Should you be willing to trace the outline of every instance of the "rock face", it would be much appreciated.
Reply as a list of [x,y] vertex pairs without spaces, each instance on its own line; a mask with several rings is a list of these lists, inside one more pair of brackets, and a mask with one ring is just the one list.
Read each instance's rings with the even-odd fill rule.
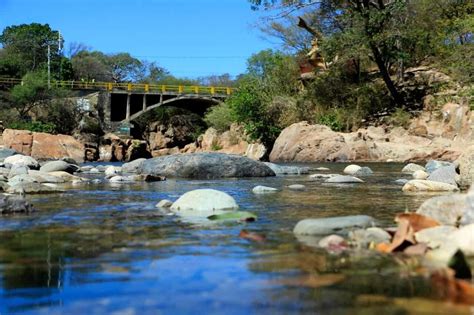
[[350,133],[338,133],[325,126],[319,125],[311,125],[307,122],[299,122],[284,129],[277,139],[270,155],[270,162],[306,162],[329,161],[383,161],[392,160],[397,162],[412,161],[424,161],[434,159],[447,160],[452,161],[458,158],[471,140],[470,135],[470,128],[466,119],[465,126],[469,131],[465,132],[461,129],[456,129],[458,133],[464,135],[455,139],[436,132],[437,128],[444,128],[440,126],[427,129],[428,133],[423,136],[411,134],[408,130],[399,127],[388,130],[381,127],[370,127]]
[[363,215],[359,215],[355,216],[335,217],[328,218],[306,219],[298,222],[293,231],[295,234],[302,235],[327,235],[335,233],[347,232],[354,229],[365,228],[369,226],[375,222],[375,221],[372,217]]
[[171,206],[170,210],[178,214],[185,216],[207,217],[211,215],[223,213],[226,211],[232,211],[239,208],[234,199],[229,195],[223,192],[211,189],[198,189],[185,193],[176,201]]
[[63,135],[53,135],[45,133],[29,132],[31,131],[6,129],[3,134],[3,138],[5,147],[13,149],[22,154],[28,155],[38,159],[60,159],[64,157],[68,157],[80,162],[84,162],[84,145],[71,136]]
[[33,206],[26,201],[25,198],[17,196],[10,196],[0,195],[0,215],[4,215],[20,213],[29,213],[34,211],[34,210]]
[[194,154],[181,154],[155,158],[144,161],[140,169],[140,173],[158,176],[185,178],[198,178],[205,179],[234,177],[258,177],[275,176],[275,174],[269,167],[264,164],[245,157],[234,155],[230,155],[218,153],[198,153]]

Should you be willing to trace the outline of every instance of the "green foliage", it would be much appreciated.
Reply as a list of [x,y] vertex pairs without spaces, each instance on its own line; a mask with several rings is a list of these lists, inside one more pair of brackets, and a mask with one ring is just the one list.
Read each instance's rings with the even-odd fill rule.
[[399,108],[397,109],[396,109],[394,113],[392,113],[389,119],[389,123],[395,126],[406,128],[408,128],[410,123],[411,115],[403,109]]
[[213,141],[211,144],[211,150],[214,151],[218,151],[222,149],[223,148],[217,141]]
[[24,130],[28,130],[34,132],[39,132],[52,133],[56,130],[56,126],[54,124],[50,123],[46,123],[39,121],[33,121],[29,122],[23,121],[18,121],[10,123],[5,127],[12,129]]
[[33,72],[26,74],[23,78],[23,84],[20,84],[13,87],[10,94],[11,100],[21,117],[25,117],[29,111],[49,100],[54,96],[55,90],[48,89],[47,82],[47,75],[43,72]]
[[9,72],[5,73],[11,76],[20,77],[31,71],[37,71],[46,69],[48,44],[50,47],[53,73],[58,73],[60,62],[60,56],[58,52],[58,46],[59,32],[51,29],[48,24],[31,23],[13,26],[9,26],[5,28],[0,36],[0,42],[3,46],[4,52],[3,56],[0,56],[1,59],[0,64],[8,64]]
[[336,109],[337,110],[332,110],[325,112],[327,113],[317,115],[316,118],[316,122],[319,124],[325,125],[329,127],[334,131],[342,131],[344,127],[344,126],[340,112]]
[[234,120],[233,114],[231,109],[227,103],[223,103],[216,106],[211,107],[206,114],[204,119],[207,125],[214,128],[219,132],[223,132],[229,129]]

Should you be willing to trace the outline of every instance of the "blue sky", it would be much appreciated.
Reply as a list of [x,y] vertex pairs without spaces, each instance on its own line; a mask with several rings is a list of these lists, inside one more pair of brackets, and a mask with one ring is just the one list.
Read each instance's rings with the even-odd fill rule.
[[0,0],[0,27],[2,31],[6,26],[32,22],[47,23],[54,29],[61,31],[66,41],[66,49],[71,42],[78,42],[107,53],[128,52],[140,59],[154,60],[178,77],[192,77],[228,73],[236,75],[245,71],[246,60],[251,54],[267,48],[274,48],[274,45],[262,38],[261,33],[253,25],[258,22],[259,13],[251,10],[247,0]]

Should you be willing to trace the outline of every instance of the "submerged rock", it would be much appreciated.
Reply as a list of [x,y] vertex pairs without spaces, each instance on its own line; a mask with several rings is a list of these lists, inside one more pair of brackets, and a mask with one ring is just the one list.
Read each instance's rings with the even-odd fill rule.
[[338,174],[312,174],[308,176],[312,179],[326,179],[337,176],[341,176]]
[[221,214],[230,211],[236,210],[239,208],[233,197],[224,192],[211,189],[198,189],[185,193],[176,201],[172,205],[170,209],[177,214],[182,216],[207,217],[216,214]]
[[125,173],[139,173],[141,168],[143,164],[147,159],[143,158],[138,158],[140,159],[137,159],[127,163],[124,163],[122,166],[122,172]]
[[275,174],[268,166],[263,163],[241,156],[218,153],[197,153],[195,154],[179,154],[149,159],[143,162],[140,172],[142,174],[147,174],[159,176],[183,178],[195,178],[206,179],[236,177],[258,177],[275,176]]
[[363,183],[364,181],[358,178],[351,176],[342,175],[338,175],[330,178],[325,181],[325,183]]
[[170,208],[173,204],[173,202],[169,200],[165,199],[164,199],[160,201],[156,204],[156,206],[154,207],[161,208]]
[[34,182],[33,183],[25,182],[23,183],[19,183],[14,185],[9,188],[8,188],[7,192],[11,194],[43,194],[52,193],[63,192],[62,190],[54,187],[47,186],[47,185]]
[[292,190],[302,190],[306,189],[306,186],[301,184],[292,184],[294,185],[289,185],[288,188]]
[[295,234],[304,235],[324,235],[346,233],[350,230],[361,228],[365,228],[372,225],[375,221],[372,217],[364,215],[355,215],[357,216],[352,216],[332,217],[328,218],[306,219],[298,222],[293,231]]
[[25,200],[25,198],[18,196],[12,196],[0,195],[0,215],[4,215],[20,213],[29,213],[34,211],[34,209],[32,205]]
[[411,180],[404,185],[402,189],[405,192],[431,192],[452,191],[459,191],[459,188],[456,186],[444,183],[426,180]]
[[260,194],[273,193],[278,191],[278,189],[272,187],[262,186],[260,185],[253,188],[252,191],[255,194]]
[[366,229],[360,229],[349,232],[349,238],[359,247],[364,248],[368,247],[370,243],[376,243],[374,244],[383,243],[389,243],[391,239],[391,235],[386,231],[380,228],[375,227],[371,227]]
[[398,185],[403,186],[408,182],[410,181],[407,179],[398,179],[393,182]]

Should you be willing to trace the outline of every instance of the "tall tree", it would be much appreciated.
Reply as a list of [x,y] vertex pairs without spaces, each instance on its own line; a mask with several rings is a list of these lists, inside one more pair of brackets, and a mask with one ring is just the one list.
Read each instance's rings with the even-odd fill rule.
[[21,77],[28,72],[45,69],[48,57],[48,46],[50,46],[52,65],[56,71],[52,71],[55,73],[59,71],[60,59],[59,45],[63,46],[63,41],[58,31],[52,30],[48,24],[31,23],[6,27],[0,36],[0,42],[3,46],[4,53],[3,57],[10,61],[12,65],[19,68],[16,75]]

